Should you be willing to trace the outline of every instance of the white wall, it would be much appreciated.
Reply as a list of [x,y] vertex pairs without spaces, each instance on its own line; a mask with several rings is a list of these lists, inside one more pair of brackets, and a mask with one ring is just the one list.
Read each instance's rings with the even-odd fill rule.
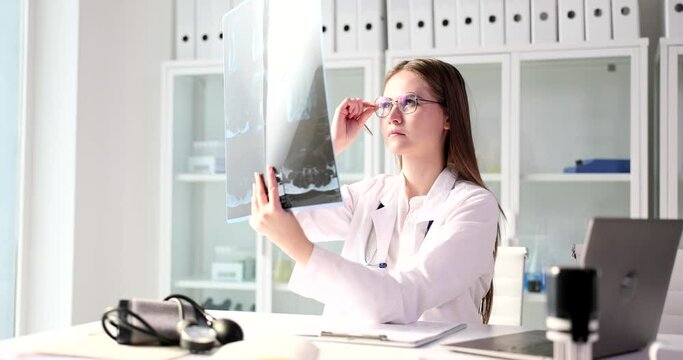
[[173,0],[71,0],[65,1],[33,0],[33,47],[30,55],[36,58],[29,68],[35,94],[29,97],[32,158],[31,168],[27,172],[26,197],[32,199],[26,210],[24,251],[20,294],[21,312],[19,332],[26,333],[97,320],[106,306],[114,305],[122,298],[137,297],[158,298],[158,191],[158,126],[160,115],[160,63],[172,56]]
[[78,108],[78,131],[76,173],[76,206],[73,323],[87,322],[97,318],[106,306],[115,304],[121,298],[139,297],[158,298],[158,240],[157,229],[159,168],[160,74],[160,62],[171,58],[173,46],[173,2],[166,0],[147,0],[93,1],[80,1]]
[[74,203],[77,70],[78,0],[65,0],[58,2],[50,0],[34,0],[29,2],[29,22],[27,100],[24,189],[23,240],[20,246],[17,312],[17,328],[19,334],[62,326],[71,322],[71,300],[73,249]]

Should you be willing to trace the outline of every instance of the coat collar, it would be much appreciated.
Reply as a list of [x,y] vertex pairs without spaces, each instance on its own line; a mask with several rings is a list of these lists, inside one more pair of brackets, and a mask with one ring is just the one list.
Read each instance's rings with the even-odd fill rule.
[[[429,191],[418,216],[418,221],[427,221],[432,219],[434,211],[443,205],[445,200],[450,192],[454,187],[457,180],[457,175],[447,168],[444,168],[437,178]],[[394,208],[393,213],[395,216],[396,212],[397,203],[399,196],[405,194],[405,178],[402,173],[396,176],[397,180],[394,185],[388,191],[384,193],[380,200],[382,207],[381,211],[385,207]]]
[[[389,187],[388,191],[383,194],[376,209],[370,213],[376,235],[378,259],[385,262],[397,218],[398,202],[404,197],[405,191],[405,179],[402,174],[397,176],[393,186]],[[446,198],[455,185],[457,178],[447,167],[438,176],[427,195],[425,200],[417,215],[417,222],[426,222],[433,221],[435,216],[440,207],[444,206]]]
[[430,189],[417,217],[417,221],[426,221],[435,220],[434,215],[444,204],[450,192],[454,187],[457,179],[457,177],[449,168],[445,168],[439,175]]

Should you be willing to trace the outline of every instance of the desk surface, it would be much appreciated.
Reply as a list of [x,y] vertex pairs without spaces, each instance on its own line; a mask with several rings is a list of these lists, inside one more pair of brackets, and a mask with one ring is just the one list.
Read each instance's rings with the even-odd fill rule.
[[[319,359],[352,359],[356,360],[365,359],[432,359],[436,360],[445,359],[482,359],[482,357],[449,352],[438,344],[461,341],[496,335],[501,335],[524,331],[522,327],[491,325],[469,325],[468,328],[421,348],[411,349],[382,346],[359,345],[342,343],[314,342],[320,350]],[[266,339],[278,336],[292,335],[304,329],[313,327],[320,323],[322,318],[318,316],[283,314],[277,314],[242,312],[225,312],[213,311],[214,316],[231,318],[236,321],[242,326],[246,340],[253,340]],[[86,335],[101,331],[99,322],[95,322],[65,329],[46,332],[0,341],[0,359],[13,358],[23,354],[29,353],[34,349],[77,339]],[[626,360],[644,360],[648,358],[645,350],[640,352],[619,356],[613,359]],[[667,341],[674,341],[683,343],[683,336],[666,336]],[[206,356],[194,355],[189,355],[183,358],[196,359],[206,359]]]

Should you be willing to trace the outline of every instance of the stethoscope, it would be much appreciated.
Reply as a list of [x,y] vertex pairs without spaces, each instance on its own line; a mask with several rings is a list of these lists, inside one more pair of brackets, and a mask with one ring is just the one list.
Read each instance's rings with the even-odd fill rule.
[[[378,263],[374,262],[377,254],[377,239],[375,229],[374,230],[374,223],[367,235],[365,250],[364,255],[365,266],[372,268],[383,269],[387,268],[387,263],[386,261]],[[434,220],[429,220],[424,236],[426,237],[432,225]],[[369,260],[368,259],[368,254],[372,244],[374,244],[374,250],[373,250]],[[382,209],[385,206],[380,202],[376,210]]]

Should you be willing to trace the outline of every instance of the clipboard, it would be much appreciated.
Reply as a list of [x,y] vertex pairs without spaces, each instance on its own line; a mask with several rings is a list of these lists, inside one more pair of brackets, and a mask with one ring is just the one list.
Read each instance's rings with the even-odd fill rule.
[[422,321],[418,321],[410,324],[378,324],[359,328],[336,326],[321,331],[315,334],[307,334],[303,336],[312,336],[314,341],[339,342],[361,344],[389,346],[411,348],[419,347],[435,341],[462,330],[466,328],[466,324],[462,323],[451,323]]

